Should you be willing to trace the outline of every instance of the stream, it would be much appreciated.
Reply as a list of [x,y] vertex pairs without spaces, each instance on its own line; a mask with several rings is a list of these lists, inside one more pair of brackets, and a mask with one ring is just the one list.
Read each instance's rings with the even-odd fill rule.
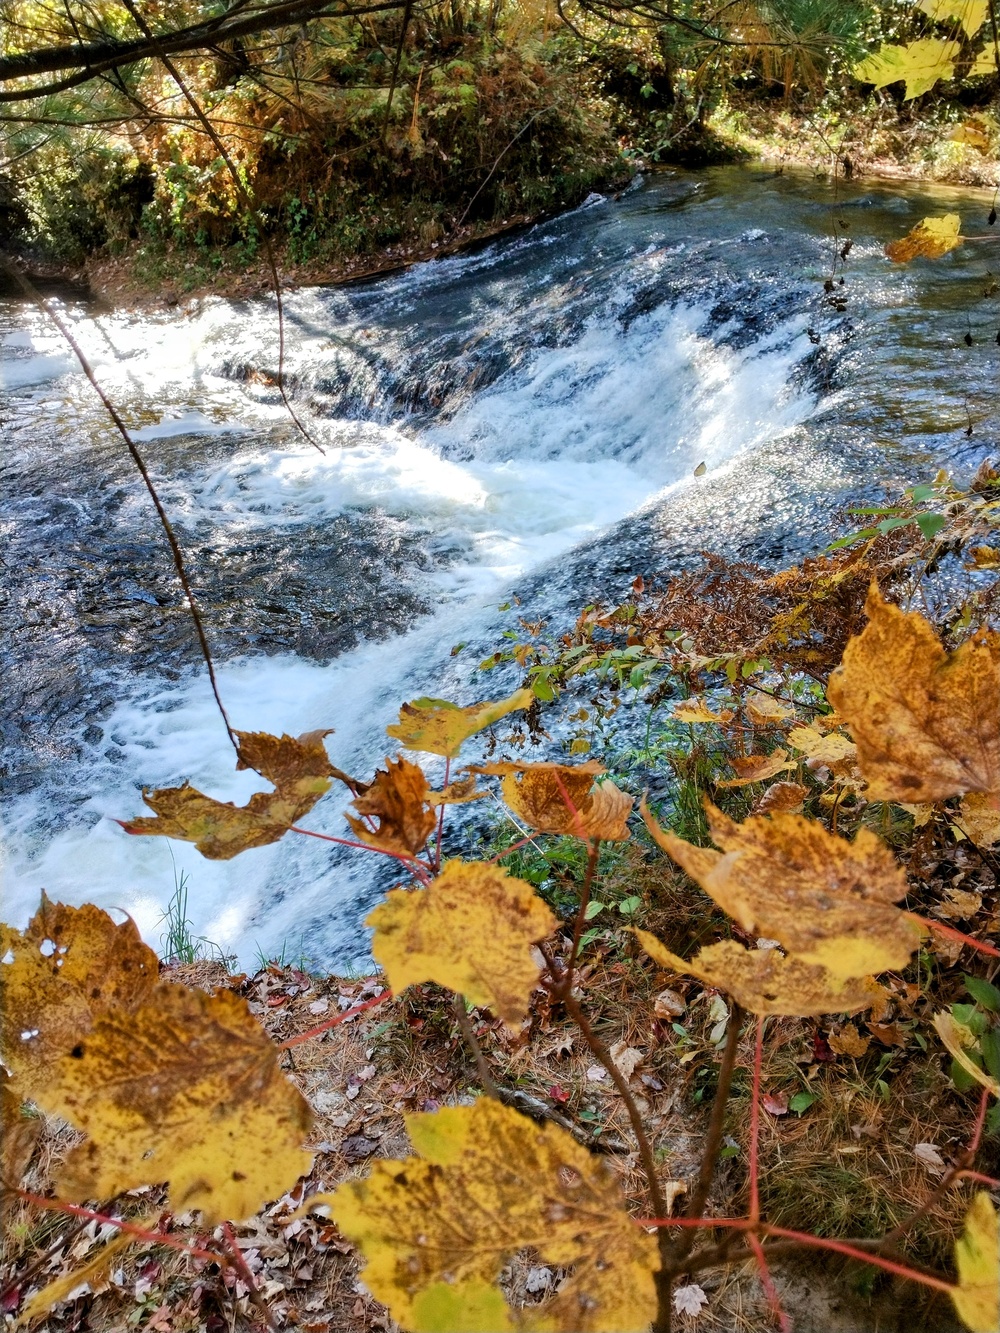
[[[517,678],[473,670],[521,616],[569,625],[588,601],[620,599],[634,577],[688,566],[705,548],[774,565],[821,548],[835,532],[838,508],[931,477],[942,466],[962,478],[998,449],[998,301],[984,298],[991,247],[969,244],[936,262],[893,267],[881,249],[928,212],[959,211],[970,235],[986,231],[987,193],[883,182],[829,183],[798,172],[729,167],[666,173],[482,248],[359,285],[296,290],[286,296],[286,386],[323,453],[295,431],[276,391],[277,329],[273,299],[242,304],[213,297],[154,315],[104,310],[69,294],[61,302],[102,383],[133,429],[186,551],[235,727],[294,733],[327,726],[333,763],[365,776],[387,752],[384,730],[403,700],[427,693],[460,701],[502,696]],[[155,515],[122,444],[60,335],[39,311],[0,299],[0,522],[3,534],[3,918],[23,925],[43,888],[55,899],[125,909],[157,946],[163,910],[183,872],[193,930],[250,966],[259,952],[334,970],[365,965],[364,913],[391,880],[372,858],[295,836],[227,862],[206,862],[189,844],[128,837],[113,820],[143,813],[140,788],[191,782],[220,799],[244,801],[262,782],[236,770]],[[309,828],[341,834],[343,801],[334,793],[309,816]],[[851,239],[843,286],[824,291],[835,251]]]

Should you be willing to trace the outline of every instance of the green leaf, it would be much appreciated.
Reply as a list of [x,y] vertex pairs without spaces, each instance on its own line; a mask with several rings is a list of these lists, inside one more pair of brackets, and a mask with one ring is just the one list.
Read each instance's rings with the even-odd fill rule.
[[982,978],[965,975],[964,980],[966,989],[979,1005],[991,1012],[1000,1012],[1000,990],[996,986]]
[[641,897],[636,895],[628,897],[621,902],[618,909],[621,914],[628,916],[632,915],[641,907],[642,903]]
[[980,1040],[980,1046],[986,1071],[995,1079],[1000,1081],[1000,1030],[993,1029],[984,1033]]
[[533,679],[531,688],[536,698],[543,702],[552,702],[556,697],[556,693],[548,679],[543,676],[537,676]]
[[585,913],[585,920],[589,921],[595,918],[605,908],[606,904],[595,900],[588,903]]
[[[951,1080],[955,1086],[956,1090],[962,1093],[967,1092],[979,1086],[978,1082],[954,1059],[951,1061],[949,1073]],[[974,1060],[974,1052],[968,1052],[969,1058]]]
[[793,1095],[789,1102],[789,1109],[793,1111],[800,1116],[814,1104],[818,1099],[816,1095],[806,1091],[802,1091]]
[[914,517],[925,539],[930,540],[946,526],[946,519],[941,515],[929,512],[924,512]]
[[975,1005],[955,1004],[951,1006],[951,1013],[956,1020],[970,1029],[976,1037],[980,1036],[986,1031],[988,1024],[986,1017],[979,1011]]

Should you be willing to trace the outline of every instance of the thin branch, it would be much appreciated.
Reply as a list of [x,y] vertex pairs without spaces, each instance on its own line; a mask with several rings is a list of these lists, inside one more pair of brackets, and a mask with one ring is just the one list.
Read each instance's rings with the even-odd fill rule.
[[490,1071],[468,1015],[464,996],[456,993],[454,997],[454,1008],[460,1031],[474,1058],[479,1078],[484,1091],[491,1098],[502,1101],[503,1099]]
[[273,1333],[278,1333],[278,1326],[270,1309],[258,1288],[253,1275],[240,1249],[231,1224],[227,1221],[222,1224],[221,1231],[232,1256],[234,1265],[248,1291],[249,1298],[260,1313]]
[[393,997],[391,990],[386,989],[379,995],[369,1000],[358,1004],[334,1016],[323,1023],[318,1025],[279,1044],[279,1049],[289,1049],[304,1043],[347,1021],[361,1013],[385,1002]]
[[201,613],[189,578],[180,544],[139,449],[117,409],[100,384],[83,350],[69,326],[22,272],[6,255],[0,252],[0,267],[38,308],[50,318],[72,350],[85,374],[122,437],[150,496],[169,546],[177,575],[185,596],[198,641],[207,669],[212,693],[233,747],[239,754],[239,745],[221,696],[214,663]]

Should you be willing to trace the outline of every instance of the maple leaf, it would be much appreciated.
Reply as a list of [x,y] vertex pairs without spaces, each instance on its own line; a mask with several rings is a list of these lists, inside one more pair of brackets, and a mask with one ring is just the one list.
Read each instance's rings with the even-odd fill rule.
[[633,928],[645,952],[661,966],[672,971],[696,976],[712,987],[726,991],[745,1009],[761,1015],[780,1014],[806,1017],[832,1013],[856,1012],[871,1006],[877,998],[878,986],[871,977],[850,978],[841,981],[824,968],[784,956],[775,948],[749,950],[732,940],[723,941],[700,950],[691,961],[686,961],[671,952],[652,933]]
[[746,756],[732,756],[729,761],[737,774],[737,778],[717,781],[716,785],[721,788],[730,788],[743,786],[762,781],[774,776],[778,773],[794,766],[788,762],[788,756],[785,750],[779,748],[769,754],[758,754]]
[[181,787],[143,791],[143,801],[156,815],[119,823],[129,834],[166,836],[192,842],[207,859],[230,859],[242,851],[276,842],[329,790],[331,777],[336,777],[354,787],[353,780],[331,765],[322,741],[327,731],[312,731],[297,738],[257,733],[238,732],[238,769],[252,769],[273,783],[276,791],[255,793],[244,807],[213,799],[185,782]]
[[171,1210],[201,1209],[205,1223],[250,1217],[267,1201],[285,1193],[311,1167],[312,1155],[301,1147],[311,1125],[309,1106],[280,1070],[275,1047],[242,1000],[227,990],[211,994],[164,982],[132,1014],[119,1009],[96,1018],[88,1035],[49,1068],[49,1078],[32,1096],[45,1111],[63,1117],[88,1137],[70,1152],[57,1175],[56,1191],[69,1200],[107,1198],[142,1185],[168,1182]]
[[966,1215],[963,1233],[955,1243],[955,1257],[959,1281],[951,1294],[957,1313],[972,1333],[994,1333],[1000,1326],[1000,1225],[997,1212],[986,1192],[981,1190],[976,1195]]
[[687,1284],[676,1288],[673,1295],[673,1306],[676,1311],[693,1319],[697,1319],[703,1309],[708,1303],[708,1298],[703,1289],[697,1284]]
[[969,38],[973,38],[985,22],[989,12],[989,0],[918,0],[917,7],[935,21],[945,23],[953,19],[958,21]]
[[429,806],[430,788],[422,769],[402,758],[395,762],[387,759],[387,769],[377,771],[374,782],[352,802],[360,815],[377,818],[379,824],[374,831],[363,819],[347,815],[347,821],[357,838],[377,848],[406,856],[415,856],[425,845],[437,822],[437,815]]
[[993,1095],[1000,1097],[1000,1083],[970,1058],[969,1052],[979,1050],[979,1044],[975,1035],[969,1027],[957,1019],[950,1012],[942,1011],[934,1015],[934,1026],[941,1040],[955,1060],[969,1076],[991,1091]]
[[971,792],[963,796],[960,806],[960,815],[957,822],[962,832],[979,847],[990,847],[1000,840],[1000,800],[996,792],[983,793]]
[[530,996],[540,972],[529,945],[550,935],[559,923],[530,884],[507,874],[502,868],[485,862],[447,861],[441,873],[424,889],[391,891],[365,922],[375,931],[371,949],[395,993],[410,985],[430,980],[491,1009],[509,1025],[518,1024],[528,1011]]
[[732,711],[724,709],[718,712],[714,711],[707,706],[702,697],[691,700],[685,700],[675,704],[672,710],[672,715],[676,720],[689,724],[714,723],[722,723],[730,721],[733,716]]
[[431,806],[438,807],[446,805],[466,803],[483,798],[489,794],[484,790],[477,789],[474,774],[470,774],[465,777],[450,783],[440,791],[434,791],[430,792],[427,799]]
[[829,677],[828,696],[849,727],[858,748],[858,762],[873,800],[933,802],[964,792],[1000,792],[1000,669],[996,636],[980,634],[947,654],[929,623],[918,612],[907,613],[884,601],[873,583],[866,603],[869,625],[845,649],[842,665]]
[[48,1080],[48,1068],[54,1060],[70,1051],[91,1029],[97,1017],[109,1011],[133,1012],[146,1000],[158,981],[159,962],[153,950],[143,943],[131,918],[119,925],[105,912],[91,904],[76,908],[52,902],[43,894],[41,905],[23,933],[0,923],[0,1040],[0,1058],[15,1077],[20,1091],[30,1096]]
[[875,88],[881,88],[898,81],[905,80],[906,88],[904,100],[909,100],[927,91],[940,79],[951,79],[954,74],[955,63],[961,51],[961,43],[934,38],[922,38],[904,45],[884,45],[854,67],[852,73],[859,82],[873,84]]
[[595,783],[595,779],[606,771],[597,761],[592,760],[576,766],[553,763],[500,762],[476,767],[475,772],[503,777],[502,792],[504,801],[517,817],[530,827],[543,832],[606,840],[624,840],[630,837],[626,822],[635,800],[610,782]]
[[865,1054],[869,1048],[871,1039],[865,1036],[861,1036],[853,1023],[847,1023],[841,1029],[839,1033],[832,1033],[828,1035],[827,1040],[831,1050],[838,1055],[844,1055],[855,1058],[859,1058]]
[[772,696],[755,691],[745,701],[744,708],[748,718],[755,727],[765,727],[777,725],[794,715],[794,710]]
[[825,734],[815,727],[801,725],[792,729],[788,736],[789,744],[818,763],[830,768],[834,772],[846,772],[852,766],[857,754],[857,747],[849,738],[836,732],[829,732]]
[[917,258],[937,259],[957,247],[964,238],[960,235],[961,221],[959,214],[948,214],[938,217],[925,217],[902,238],[886,244],[885,253],[890,260],[897,263],[905,263]]
[[536,699],[531,689],[520,689],[506,699],[495,702],[485,702],[466,707],[460,707],[448,701],[434,698],[421,698],[402,705],[399,715],[399,723],[386,728],[388,735],[398,740],[407,749],[436,754],[449,758],[457,757],[464,741],[512,712],[530,708]]
[[[376,1162],[368,1180],[344,1182],[334,1194],[313,1202],[327,1202],[339,1229],[361,1249],[367,1262],[362,1274],[365,1285],[403,1327],[415,1333],[461,1333],[516,1329],[574,1333],[635,1333],[647,1329],[657,1309],[653,1277],[658,1265],[656,1240],[635,1226],[625,1209],[617,1181],[604,1160],[589,1153],[559,1126],[538,1124],[495,1100],[482,1098],[472,1106],[406,1116],[406,1126],[416,1155],[403,1160]],[[555,1296],[543,1304],[516,1311],[507,1306],[495,1284],[507,1259],[523,1247],[535,1248],[542,1263],[573,1268]]]
[[723,851],[696,846],[659,827],[644,803],[641,814],[657,844],[677,862],[729,916],[747,931],[777,941],[798,961],[826,968],[833,979],[843,980],[907,965],[923,931],[893,904],[907,894],[906,876],[889,849],[869,829],[860,828],[853,844],[831,833],[816,821],[792,813],[750,818],[738,825],[707,800],[705,804],[712,839]]
[[756,802],[752,810],[752,814],[770,814],[798,812],[809,793],[806,787],[796,782],[780,781],[769,786]]

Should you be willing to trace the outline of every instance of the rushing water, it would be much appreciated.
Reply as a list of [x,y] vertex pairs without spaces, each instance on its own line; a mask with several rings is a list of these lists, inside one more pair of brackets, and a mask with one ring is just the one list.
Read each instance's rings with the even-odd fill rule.
[[[143,317],[65,304],[101,380],[133,426],[185,546],[219,661],[222,689],[236,727],[295,732],[331,725],[334,763],[364,773],[385,753],[384,727],[402,700],[428,691],[466,700],[512,683],[471,672],[512,620],[496,607],[516,590],[524,613],[561,621],[593,597],[613,600],[636,574],[676,568],[707,548],[774,562],[823,545],[842,501],[932,474],[940,465],[964,474],[997,445],[997,303],[983,299],[987,249],[971,245],[932,265],[892,268],[880,248],[928,211],[958,208],[973,233],[990,206],[974,194],[862,184],[837,188],[800,176],[733,168],[662,176],[477,252],[426,264],[372,284],[289,294],[287,382],[324,453],[295,434],[274,387],[277,340],[273,304],[209,300],[181,313]],[[256,946],[339,966],[364,956],[363,910],[379,890],[369,862],[296,837],[225,863],[206,862],[187,844],[127,837],[112,819],[140,813],[139,787],[189,780],[220,798],[245,800],[260,779],[236,772],[149,502],[99,404],[56,332],[39,313],[0,302],[4,562],[5,919],[24,921],[43,886],[55,897],[127,908],[153,943],[177,874],[188,871],[194,929],[250,961]],[[834,247],[853,239],[844,288],[824,292]],[[329,798],[310,816],[313,828],[339,833],[341,805]]]

